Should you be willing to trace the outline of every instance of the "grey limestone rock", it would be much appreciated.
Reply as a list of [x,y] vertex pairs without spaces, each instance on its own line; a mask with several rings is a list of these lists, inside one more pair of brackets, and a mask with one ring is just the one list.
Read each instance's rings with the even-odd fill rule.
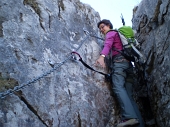
[[170,86],[170,56],[169,58],[170,52],[170,46],[169,48],[170,42],[170,17],[170,1],[168,0],[142,0],[142,1],[139,5],[134,11],[133,19],[132,20],[133,24],[133,28],[137,31],[137,37],[142,46],[141,45],[141,49],[147,58],[147,63],[146,61],[144,72],[145,70],[145,78],[147,83],[142,85],[145,85],[145,89],[147,89],[147,94],[149,98],[152,109],[153,115],[158,127],[166,127],[170,126],[170,116],[169,118],[170,110],[169,111],[170,104],[169,100],[170,98],[169,94]]
[[[1,0],[0,3],[0,82],[0,91],[3,92],[18,85],[22,85],[25,87],[24,88],[15,93],[0,100],[0,127],[41,127],[45,126],[52,127],[93,127],[104,127],[107,123],[109,119],[110,113],[114,103],[112,96],[110,94],[110,87],[103,81],[104,77],[87,69],[80,63],[69,59],[60,67],[31,84],[27,86],[23,85],[36,78],[53,69],[53,64],[58,65],[68,57],[73,50],[74,52],[77,48],[87,36],[84,32],[83,28],[95,34],[99,35],[96,24],[101,19],[98,13],[88,5],[83,4],[78,0]],[[99,40],[89,37],[78,50],[82,57],[88,64],[93,65],[98,56],[100,51]],[[97,68],[102,71],[104,70]]]

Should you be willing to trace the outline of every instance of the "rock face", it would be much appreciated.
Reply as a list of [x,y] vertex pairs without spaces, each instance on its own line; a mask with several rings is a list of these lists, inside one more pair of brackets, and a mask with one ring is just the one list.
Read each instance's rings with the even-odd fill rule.
[[[78,0],[1,0],[0,3],[0,92],[3,92],[11,88],[11,89],[16,88],[17,92],[0,100],[0,126],[3,127],[82,127],[105,127],[109,119],[111,110],[114,105],[114,101],[110,94],[110,87],[103,81],[103,76],[95,73],[87,69],[80,63],[70,59],[70,53],[75,50],[84,42],[82,46],[78,50],[82,57],[88,64],[93,65],[98,56],[100,51],[99,41],[94,38],[89,37],[88,39],[84,40],[87,36],[82,29],[84,28],[91,32],[98,34],[96,24],[100,19],[99,14],[92,9],[89,5],[84,5]],[[20,86],[20,90],[15,86]]]
[[[91,33],[99,35],[96,24],[100,19],[100,15],[88,5],[83,4],[78,0],[1,0],[0,3],[0,92],[9,94],[15,90],[13,94],[0,98],[0,127],[107,127],[112,127],[119,117],[119,111],[111,91],[111,86],[103,81],[104,77],[87,69],[80,62],[73,60],[70,52],[75,51],[79,52],[82,57],[89,65],[93,65],[99,54],[100,50],[101,41],[88,36],[82,29],[86,29]],[[169,65],[170,59],[169,57],[170,53],[170,4],[169,0],[143,0],[134,10],[133,23],[133,27],[137,32],[136,37],[141,44],[141,48],[147,60],[142,69],[143,80],[140,85],[142,87],[138,89],[136,99],[138,99],[142,112],[147,127],[170,127],[170,103],[169,99],[170,87],[170,69]],[[104,72],[101,68],[95,68]],[[0,96],[5,95],[1,93]]]
[[141,48],[147,58],[147,61],[144,67],[146,82],[146,84],[143,84],[147,90],[147,95],[149,99],[152,109],[153,114],[158,127],[169,127],[170,125],[170,109],[169,111],[170,105],[170,100],[169,102],[170,97],[169,92],[170,94],[170,56],[170,24],[170,1],[168,0],[142,0],[142,1],[139,5],[139,6],[134,9],[133,26],[133,27],[137,32],[137,37],[142,46]]

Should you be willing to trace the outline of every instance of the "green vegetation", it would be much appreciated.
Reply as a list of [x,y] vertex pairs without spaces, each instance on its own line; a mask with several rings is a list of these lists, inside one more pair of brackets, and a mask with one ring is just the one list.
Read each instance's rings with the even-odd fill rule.
[[64,6],[63,0],[59,0],[58,2],[59,8],[60,6],[63,11],[64,11],[65,7]]
[[24,0],[24,2],[22,2],[26,5],[28,5],[32,7],[36,13],[40,16],[41,11],[39,7],[37,2],[34,0]]
[[17,84],[18,86],[18,83],[15,79],[11,78],[6,78],[2,77],[2,75],[0,72],[0,92],[2,92],[9,89],[13,89]]

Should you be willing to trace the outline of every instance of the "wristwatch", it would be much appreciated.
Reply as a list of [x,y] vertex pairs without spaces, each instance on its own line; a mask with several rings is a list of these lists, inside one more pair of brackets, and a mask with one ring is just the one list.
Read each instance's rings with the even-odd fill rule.
[[105,57],[105,55],[101,54],[102,57]]

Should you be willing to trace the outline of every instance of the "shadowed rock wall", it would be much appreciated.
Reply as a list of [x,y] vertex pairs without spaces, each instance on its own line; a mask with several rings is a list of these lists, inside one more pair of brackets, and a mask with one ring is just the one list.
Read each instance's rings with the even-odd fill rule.
[[144,67],[145,74],[146,84],[142,84],[145,86],[145,90],[147,90],[147,95],[152,108],[151,107],[155,120],[155,121],[158,127],[166,127],[170,126],[170,109],[169,111],[170,105],[170,94],[169,96],[170,90],[170,45],[170,1],[168,0],[142,0],[138,7],[134,8],[134,15],[132,20],[133,24],[133,28],[137,31],[137,37],[139,41],[142,45],[141,49],[144,53],[147,58],[147,61]]

